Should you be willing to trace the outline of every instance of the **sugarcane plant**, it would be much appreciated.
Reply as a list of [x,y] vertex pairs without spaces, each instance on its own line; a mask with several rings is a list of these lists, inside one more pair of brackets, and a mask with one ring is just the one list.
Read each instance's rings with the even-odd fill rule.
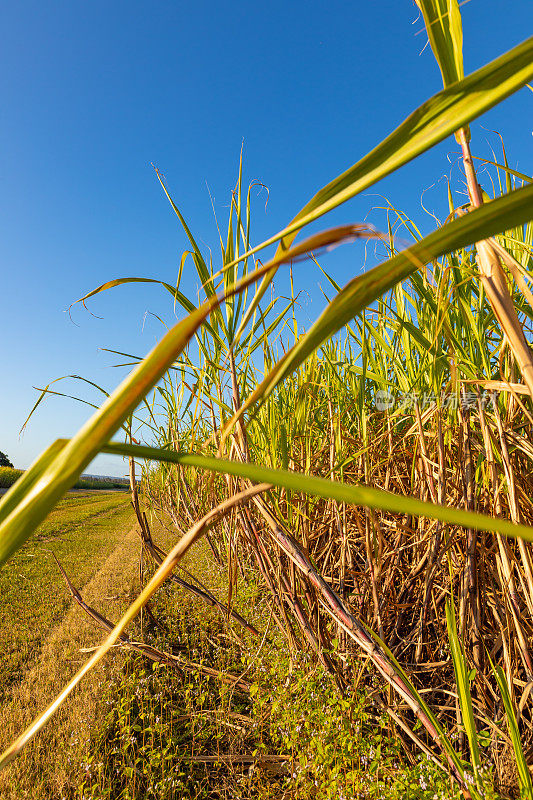
[[[457,0],[417,0],[445,87],[418,108],[378,146],[319,191],[285,228],[254,247],[251,236],[251,186],[244,198],[241,159],[219,263],[205,257],[160,174],[158,178],[188,240],[176,283],[128,277],[115,279],[84,295],[82,302],[125,283],[158,283],[183,315],[144,359],[123,353],[133,369],[72,439],[53,442],[0,501],[0,565],[19,549],[98,453],[111,453],[132,459],[132,493],[144,547],[157,564],[154,574],[117,624],[107,622],[108,635],[60,694],[0,757],[0,768],[6,766],[40,730],[87,673],[116,643],[125,642],[125,629],[201,537],[208,536],[215,557],[228,568],[228,598],[221,611],[230,617],[241,561],[248,563],[268,590],[273,618],[290,651],[309,649],[331,675],[340,693],[350,684],[352,653],[362,651],[389,688],[379,702],[411,743],[442,763],[467,797],[482,797],[484,790],[475,716],[487,718],[503,703],[522,792],[531,797],[531,781],[519,736],[532,730],[527,698],[518,706],[514,685],[529,686],[533,671],[530,651],[533,605],[531,445],[533,366],[530,356],[533,180],[509,168],[504,149],[492,198],[480,188],[473,162],[468,124],[533,78],[533,38],[464,77],[461,18]],[[427,236],[389,203],[383,232],[365,224],[341,226],[295,241],[306,226],[454,133],[458,141],[470,199],[457,208],[449,189],[449,217]],[[332,298],[308,332],[298,328],[293,263],[309,257],[327,278]],[[360,239],[373,242],[386,253],[383,262],[340,287],[322,264],[329,247]],[[144,462],[144,499],[171,517],[182,536],[167,554],[155,544],[136,489],[133,460]],[[279,269],[290,271],[291,297],[283,303],[265,299]],[[192,260],[202,295],[196,303],[182,292],[180,279]],[[437,663],[423,691],[409,670]],[[457,690],[452,713],[439,707],[454,674]],[[413,236],[412,245],[398,249],[398,230]],[[276,243],[275,254],[262,264],[256,254]],[[504,669],[492,666],[496,655],[503,657]],[[454,726],[459,733],[458,745],[449,735]],[[201,597],[195,581],[187,587]],[[458,598],[458,621],[451,598]],[[330,646],[336,635],[341,651]],[[121,430],[125,441],[112,439]]]

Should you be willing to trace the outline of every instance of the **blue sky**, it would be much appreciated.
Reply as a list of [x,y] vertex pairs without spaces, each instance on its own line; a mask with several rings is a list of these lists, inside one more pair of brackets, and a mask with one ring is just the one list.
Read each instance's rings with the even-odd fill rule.
[[[253,232],[256,243],[283,226],[315,191],[366,153],[422,102],[441,88],[440,75],[428,47],[412,0],[376,0],[372,3],[311,2],[230,3],[210,2],[28,2],[21,0],[0,11],[0,181],[0,241],[3,384],[0,396],[0,447],[18,467],[26,467],[53,438],[72,435],[91,412],[87,407],[61,398],[48,398],[21,438],[17,434],[37,395],[33,388],[64,374],[80,374],[112,390],[124,373],[111,367],[113,360],[101,346],[145,355],[161,334],[161,324],[146,312],[161,314],[170,322],[172,309],[157,288],[126,287],[94,299],[90,307],[100,320],[76,306],[72,322],[65,311],[75,299],[106,280],[127,275],[161,278],[173,282],[186,241],[153,173],[152,162],[163,172],[174,197],[201,243],[216,247],[216,232],[208,186],[222,220],[236,175],[240,146],[244,139],[245,180],[260,179],[271,190],[266,212],[263,195],[256,200]],[[419,207],[423,190],[425,207],[439,211],[445,201],[444,177],[458,149],[452,138],[340,209],[322,225],[368,220],[379,225],[379,192],[429,228],[430,220]],[[472,0],[463,6],[466,71],[472,71],[531,35],[533,15],[529,1]],[[531,174],[532,94],[526,88],[472,125],[474,153],[490,157],[490,146],[498,147],[494,129],[503,134],[512,166]],[[362,250],[341,248],[323,263],[341,285],[362,268]],[[322,308],[318,273],[300,264],[295,271],[309,295],[301,319],[313,319]],[[89,471],[121,475],[124,464],[110,457],[99,457]],[[186,273],[182,288],[194,295],[196,281]],[[63,390],[97,398],[71,382]]]

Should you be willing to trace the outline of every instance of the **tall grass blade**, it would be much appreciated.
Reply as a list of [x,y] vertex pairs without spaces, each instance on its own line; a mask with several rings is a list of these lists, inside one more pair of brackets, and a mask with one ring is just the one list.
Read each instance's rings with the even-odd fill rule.
[[255,482],[262,482],[311,495],[346,503],[421,517],[433,518],[452,525],[499,533],[512,538],[520,538],[533,542],[533,528],[522,524],[515,524],[500,518],[419,500],[415,497],[400,495],[362,485],[353,485],[292,471],[274,469],[251,463],[230,460],[190,453],[179,453],[166,449],[112,442],[101,447],[102,452],[190,466],[249,479]]
[[469,670],[467,662],[459,640],[453,602],[447,601],[446,606],[446,617],[448,634],[458,693],[462,719],[468,739],[475,778],[478,783],[481,764],[477,730],[473,710],[472,699],[470,689]]
[[446,87],[464,78],[463,59],[463,39],[461,15],[457,0],[416,0],[417,4],[422,11],[430,44],[441,71],[444,86]]
[[518,725],[512,702],[506,677],[502,668],[499,665],[495,666],[491,661],[491,666],[499,688],[504,705],[507,724],[513,747],[521,792],[521,795],[524,800],[532,800],[533,796],[533,784],[530,771],[523,750]]

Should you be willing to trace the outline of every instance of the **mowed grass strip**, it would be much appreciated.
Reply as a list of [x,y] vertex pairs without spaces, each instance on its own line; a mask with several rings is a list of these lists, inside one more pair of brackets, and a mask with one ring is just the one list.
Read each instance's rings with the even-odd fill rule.
[[[82,778],[89,745],[95,730],[99,730],[98,720],[107,709],[100,701],[110,681],[119,680],[126,654],[115,649],[111,655],[93,671],[55,717],[54,725],[47,726],[22,754],[0,773],[0,800],[73,800]],[[87,656],[82,649],[100,644],[106,633],[75,602],[71,602],[68,609],[44,636],[33,663],[29,662],[21,680],[11,686],[0,706],[0,751],[8,746],[32,720],[57,694]],[[119,618],[139,590],[139,540],[135,527],[129,524],[124,534],[115,528],[114,547],[108,558],[99,562],[97,571],[83,587],[83,599],[111,619]]]
[[53,558],[53,553],[60,560],[74,584],[80,589],[88,582],[132,527],[134,521],[128,494],[120,492],[68,494],[42,524],[28,542],[0,572],[0,656],[2,667],[0,671],[0,703],[4,700],[8,687],[19,680],[38,655],[43,639],[53,625],[62,618],[71,602],[70,596]]

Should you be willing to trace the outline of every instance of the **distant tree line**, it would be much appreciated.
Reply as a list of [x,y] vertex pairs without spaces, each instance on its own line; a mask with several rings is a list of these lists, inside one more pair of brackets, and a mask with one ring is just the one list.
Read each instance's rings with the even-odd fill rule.
[[14,468],[14,466],[9,459],[4,453],[0,451],[0,467],[5,467]]

